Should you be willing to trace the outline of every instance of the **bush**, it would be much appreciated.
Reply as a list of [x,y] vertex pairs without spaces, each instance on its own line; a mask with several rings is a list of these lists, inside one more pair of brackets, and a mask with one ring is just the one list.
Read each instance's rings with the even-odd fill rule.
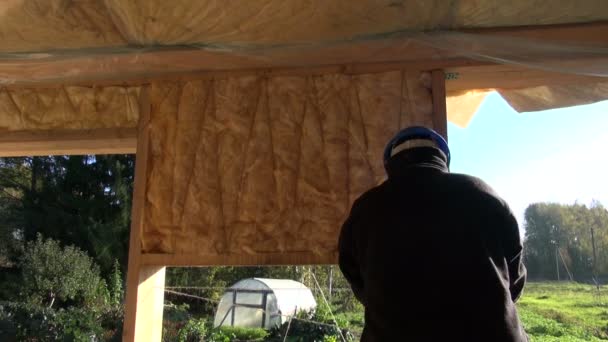
[[23,284],[23,296],[25,301],[34,304],[52,307],[56,300],[65,303],[69,301],[72,304],[83,307],[92,305],[103,299],[104,295],[107,291],[105,283],[99,276],[99,268],[86,253],[73,246],[61,247],[58,241],[50,239],[44,240],[40,234],[36,240],[28,243],[20,263],[22,272]]
[[116,266],[112,278],[111,290],[107,288],[105,281],[100,277],[98,266],[82,251],[72,246],[61,247],[58,241],[49,239],[45,240],[39,235],[36,240],[28,243],[20,261],[22,284],[19,295],[22,300],[16,303],[14,298],[0,304],[0,340],[39,341],[114,341],[120,339],[123,316],[122,299],[122,282],[119,270]]
[[[272,330],[271,335],[274,341],[282,341],[286,333],[292,341],[302,342],[315,341],[324,342],[341,341],[341,333],[346,339],[350,341],[354,340],[348,329],[339,330],[335,325],[328,307],[324,304],[320,303],[315,310],[298,312],[295,318],[291,320],[291,323],[285,322],[282,326]],[[342,318],[336,317],[340,327],[344,328],[348,326],[348,321]]]
[[265,330],[261,328],[250,328],[240,327],[226,326],[222,326],[212,330],[208,337],[208,342],[244,342],[263,341],[267,337],[269,333]]
[[163,316],[162,341],[178,341],[179,337],[180,331],[185,325],[185,322],[191,321],[192,316],[189,312],[189,304],[182,304],[176,305],[170,302],[165,302]]
[[207,331],[206,328],[204,319],[191,319],[178,331],[178,342],[196,342],[203,341]]
[[0,339],[4,340],[35,341],[98,341],[103,335],[103,329],[101,324],[102,314],[94,310],[71,307],[67,309],[55,310],[51,308],[24,303],[1,303],[0,308],[0,324],[3,328],[0,334]]
[[56,324],[58,333],[62,336],[62,340],[66,341],[97,341],[103,335],[104,331],[100,323],[102,319],[102,314],[89,309],[71,307],[65,310],[63,309],[58,310],[56,317]]

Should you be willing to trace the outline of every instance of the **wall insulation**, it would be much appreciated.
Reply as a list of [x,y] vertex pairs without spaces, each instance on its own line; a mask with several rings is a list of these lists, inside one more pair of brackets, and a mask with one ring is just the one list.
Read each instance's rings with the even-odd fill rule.
[[336,261],[338,233],[353,201],[362,193],[385,179],[381,158],[384,145],[399,128],[413,124],[432,126],[432,105],[429,74],[398,71],[354,76],[340,74],[300,77],[269,77],[258,76],[176,83],[152,83],[150,90],[150,113],[146,192],[142,241],[143,253],[211,255],[257,255],[267,253],[312,253],[329,263]]
[[234,42],[271,44],[320,42],[347,39],[373,34],[407,31],[556,24],[600,21],[608,19],[604,0],[563,0],[555,1],[533,0],[492,1],[486,0],[453,1],[435,0],[424,1],[412,0],[305,0],[260,0],[238,1],[216,0],[135,0],[131,1],[111,0],[80,0],[76,1],[56,0],[5,0],[0,3],[0,52],[35,52],[90,48],[111,48],[128,45],[223,44]]
[[60,86],[51,88],[0,88],[0,132],[5,131],[67,129],[126,128],[136,127],[139,115],[139,101],[140,87],[122,87],[116,86],[100,87]]

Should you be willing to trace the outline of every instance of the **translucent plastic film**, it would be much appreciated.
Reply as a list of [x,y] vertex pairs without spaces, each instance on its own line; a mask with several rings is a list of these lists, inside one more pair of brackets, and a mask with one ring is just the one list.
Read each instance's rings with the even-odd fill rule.
[[5,0],[0,2],[0,52],[41,52],[55,50],[75,50],[85,48],[104,48],[131,45],[137,46],[207,44],[243,43],[269,46],[295,43],[346,40],[365,35],[404,31],[455,30],[477,28],[584,23],[608,20],[608,13],[605,0],[511,0],[507,2],[498,0],[356,0],[248,0],[244,1],[232,0],[102,0]]
[[423,43],[445,51],[449,51],[469,58],[501,64],[512,64],[534,69],[589,76],[608,77],[608,43],[603,46],[594,45],[577,42],[556,42],[537,39],[530,39],[501,35],[493,35],[471,34],[455,32],[436,32],[438,33],[422,34],[415,38],[417,42]]
[[521,38],[494,34],[477,34],[444,31],[428,33],[394,32],[386,34],[363,36],[351,40],[275,45],[221,44],[194,44],[186,46],[167,46],[104,48],[37,53],[0,53],[0,84],[8,85],[64,81],[93,82],[100,80],[126,80],[141,78],[151,78],[179,73],[262,69],[269,68],[304,68],[334,65],[344,65],[391,62],[425,63],[456,58],[467,58],[495,63],[519,65],[529,68],[572,74],[602,77],[608,77],[608,46],[592,45],[588,43]]
[[[604,0],[574,1],[513,0],[506,4],[501,1],[459,1],[369,0],[303,1],[263,0],[241,1],[208,0],[200,1],[189,0],[173,1],[150,0],[118,1],[11,0],[0,3],[0,84],[14,84],[72,82],[94,83],[100,80],[126,80],[196,72],[274,68],[306,68],[331,65],[394,62],[429,62],[461,57],[583,75],[606,76],[606,50],[608,43],[605,25],[599,24],[582,34],[573,34],[568,28],[548,34],[520,34],[513,28],[532,25],[586,24],[608,20],[608,6]],[[487,32],[494,27],[505,27],[514,32],[514,36]]]

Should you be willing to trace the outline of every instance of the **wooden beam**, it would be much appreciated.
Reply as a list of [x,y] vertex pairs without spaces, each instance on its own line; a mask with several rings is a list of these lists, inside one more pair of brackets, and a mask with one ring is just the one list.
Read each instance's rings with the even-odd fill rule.
[[[470,90],[483,89],[518,89],[549,85],[572,84],[589,84],[603,82],[608,82],[608,79],[604,77],[589,76],[527,68],[522,66],[510,65],[485,65],[483,66],[470,66],[449,68],[445,69],[446,77],[446,90],[448,95],[455,94],[459,94]],[[604,61],[598,60],[592,61],[595,63],[608,63],[608,57]]]
[[[386,71],[385,67],[394,68],[398,63],[400,68],[424,70],[443,69],[456,66],[486,65],[490,62],[463,58],[459,52],[438,49],[405,36],[400,40],[394,37],[392,42],[374,40],[344,44],[323,45],[313,49],[271,49],[264,51],[263,58],[253,53],[230,53],[180,47],[163,47],[156,50],[117,54],[100,51],[90,57],[82,57],[81,52],[71,57],[67,52],[60,57],[53,56],[37,59],[5,59],[0,62],[0,82],[13,85],[41,84],[45,85],[68,84],[89,85],[132,84],[144,84],[161,79],[185,79],[226,75],[233,73],[258,73],[262,72],[293,73],[307,73],[329,69],[349,69],[354,73],[371,69]],[[483,35],[506,36],[527,39],[541,39],[545,41],[586,43],[604,46],[608,45],[608,22],[586,24],[555,25],[464,30],[462,32]],[[547,55],[535,56],[538,61],[544,58],[561,58],[556,52],[546,51]],[[75,68],[81,71],[77,77],[72,76]]]
[[452,68],[468,66],[493,65],[494,63],[459,57],[449,58],[450,59],[399,61],[320,65],[314,66],[255,68],[228,70],[202,70],[190,72],[180,72],[160,74],[139,75],[135,77],[126,76],[121,79],[110,77],[87,80],[78,79],[74,80],[67,79],[59,80],[51,80],[32,82],[23,81],[8,87],[12,89],[37,89],[54,88],[58,86],[107,86],[132,86],[147,85],[153,82],[170,81],[168,82],[234,78],[261,75],[268,77],[295,76],[317,76],[329,74],[339,74],[354,75],[376,73],[398,70],[413,70],[424,71],[441,68]]
[[114,128],[110,129],[58,130],[20,131],[8,131],[0,134],[0,157],[23,156],[54,155],[112,154],[135,153],[137,133],[135,128]]
[[212,266],[233,265],[244,266],[267,265],[314,265],[337,264],[338,260],[337,252],[329,262],[326,255],[319,255],[307,252],[287,252],[283,253],[263,253],[250,255],[246,254],[208,255],[180,254],[141,254],[141,264],[146,265],[187,266]]
[[562,24],[544,25],[536,25],[504,27],[485,28],[465,29],[459,30],[460,32],[476,34],[499,36],[506,36],[531,39],[547,40],[557,42],[570,42],[588,44],[600,44],[608,42],[608,37],[606,34],[608,27],[608,21],[601,21],[599,22]]
[[141,260],[141,235],[144,218],[144,203],[145,199],[149,141],[150,100],[148,87],[143,87],[140,99],[140,115],[138,131],[137,152],[134,189],[133,198],[131,227],[129,245],[129,256],[127,272],[127,290],[125,302],[125,313],[123,329],[123,341],[141,341],[160,342],[162,337],[162,323],[164,292],[165,265],[143,266]]
[[433,112],[432,114],[433,128],[447,140],[448,136],[447,127],[446,93],[446,84],[444,70],[434,70],[431,72],[432,88]]
[[137,291],[136,318],[134,330],[135,333],[133,339],[126,337],[123,331],[123,341],[160,342],[162,338],[163,312],[164,306],[164,292],[166,267],[162,266],[139,266],[139,281]]

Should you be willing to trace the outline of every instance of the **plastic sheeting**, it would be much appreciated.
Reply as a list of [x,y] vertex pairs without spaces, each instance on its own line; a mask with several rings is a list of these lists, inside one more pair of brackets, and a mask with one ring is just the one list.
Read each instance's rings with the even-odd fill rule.
[[222,297],[215,313],[214,326],[229,325],[248,327],[262,327],[269,329],[282,324],[288,317],[301,310],[307,311],[316,308],[316,302],[310,290],[303,284],[292,280],[284,279],[272,279],[253,278],[242,280],[231,286]]
[[[14,87],[44,84],[48,87],[60,83],[85,83],[135,81],[140,83],[164,77],[196,73],[279,68],[308,68],[391,62],[437,61],[461,57],[555,72],[604,77],[608,76],[608,36],[601,25],[588,37],[578,35],[576,41],[567,35],[546,37],[541,31],[532,39],[515,38],[493,29],[494,33],[464,33],[457,30],[534,25],[589,23],[608,20],[608,4],[602,0],[565,0],[548,2],[540,0],[492,1],[416,1],[412,0],[352,1],[304,1],[258,0],[252,1],[186,0],[171,2],[158,0],[120,1],[9,0],[0,3],[0,83],[14,88],[0,96],[0,128],[19,129],[62,127],[66,125],[89,126],[60,118],[61,112],[81,112],[78,104],[82,96],[66,96],[76,107],[75,111],[58,102],[52,105],[41,104],[49,90],[21,89]],[[599,85],[589,87],[560,85],[558,90],[521,90],[498,89],[517,110],[543,109],[600,100],[608,97]],[[465,99],[461,96],[450,100],[450,118],[465,124],[480,98],[478,91],[475,98]],[[96,120],[118,120],[121,126],[132,125],[136,116],[118,118],[96,108]],[[95,101],[98,108],[118,106],[102,96]],[[550,103],[548,93],[560,94]],[[30,104],[13,100],[30,98]],[[66,98],[61,91],[55,91],[60,99]],[[466,101],[466,107],[454,107]],[[30,115],[34,111],[44,119]]]
[[593,103],[599,101],[608,99],[608,82],[601,82],[603,83],[589,84],[551,85],[523,89],[503,90],[498,91],[503,98],[518,112],[525,112],[572,106]]
[[447,97],[446,101],[446,105],[448,120],[461,128],[465,128],[469,123],[490,91],[483,90],[481,91],[472,91],[452,96]]
[[[522,0],[512,1],[507,5],[500,1],[356,1],[299,1],[263,0],[247,1],[189,0],[169,2],[159,0],[119,1],[10,0],[0,4],[0,84],[17,84],[47,82],[88,82],[153,77],[188,72],[280,67],[310,67],[319,65],[443,59],[460,56],[502,63],[510,63],[548,70],[581,74],[607,76],[606,63],[592,61],[608,57],[606,46],[588,46],[579,42],[535,40],[524,40],[498,35],[460,33],[455,30],[504,26],[586,23],[608,19],[608,4],[601,0],[574,1],[564,0],[555,2]],[[565,61],[587,57],[591,62],[582,63]]]
[[[539,86],[521,89],[499,89],[497,91],[513,109],[519,112],[530,112],[558,108],[589,104],[608,99],[608,82],[600,82],[598,83],[568,84]],[[487,95],[494,90],[481,90],[477,91],[472,91],[447,97],[447,104],[448,120],[458,126],[462,128],[466,127],[477,111]]]
[[580,23],[607,20],[606,2],[602,0],[563,0],[555,1],[533,0],[513,0],[508,3],[498,0],[469,0],[465,1],[369,0],[358,1],[344,0],[327,1],[323,0],[251,0],[247,1],[221,0],[186,0],[170,1],[160,0],[106,1],[90,0],[69,1],[61,0],[5,0],[0,5],[0,52],[40,52],[57,50],[124,46],[210,44],[241,43],[270,45],[345,40],[367,35],[408,30],[416,32],[426,30]]
[[282,45],[254,45],[238,43],[208,44],[196,44],[187,46],[137,47],[73,50],[39,53],[0,53],[0,84],[24,84],[58,82],[94,82],[98,80],[124,80],[160,77],[178,73],[275,68],[315,67],[328,65],[439,60],[453,58],[467,58],[496,63],[517,65],[543,70],[589,76],[608,77],[608,35],[601,36],[605,45],[592,45],[588,43],[563,40],[525,39],[496,34],[477,34],[443,31],[428,33],[392,32],[344,40],[297,43]]
[[576,42],[555,42],[538,39],[524,39],[510,36],[496,35],[471,34],[455,32],[439,32],[431,34],[420,34],[415,41],[430,45],[442,50],[451,51],[465,57],[501,64],[512,64],[530,68],[556,72],[599,77],[608,77],[608,38],[606,38],[605,45],[597,46]]

